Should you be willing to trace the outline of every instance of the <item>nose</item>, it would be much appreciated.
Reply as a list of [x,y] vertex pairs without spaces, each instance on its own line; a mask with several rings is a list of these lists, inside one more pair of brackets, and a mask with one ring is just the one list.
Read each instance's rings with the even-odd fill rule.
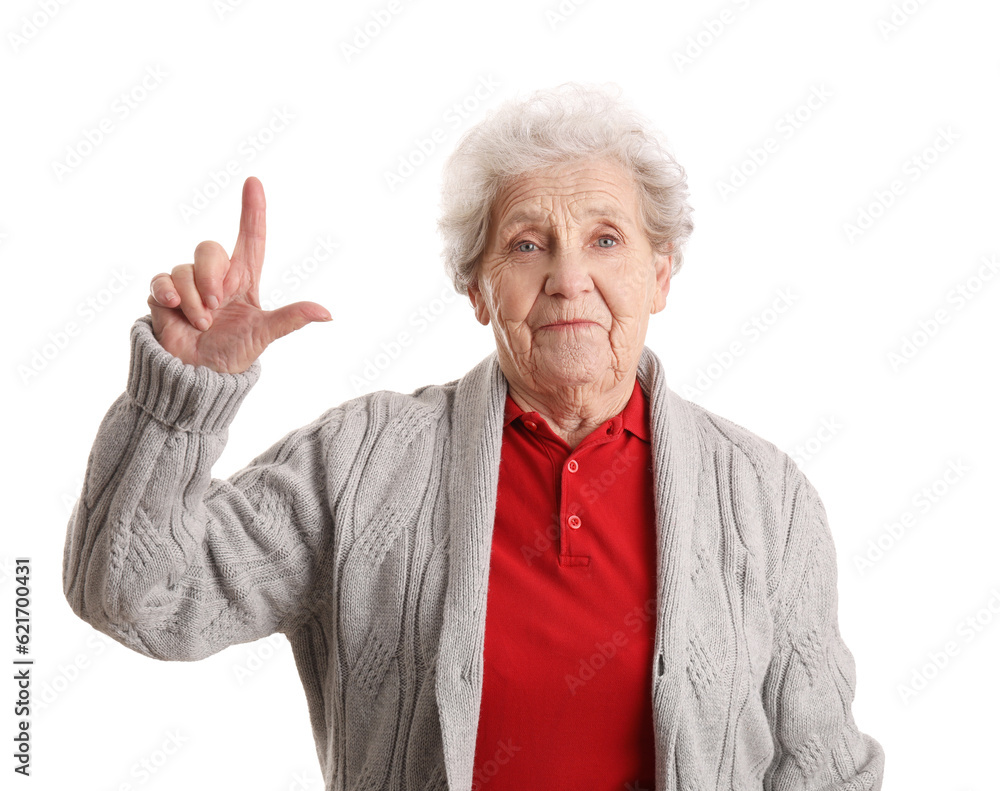
[[556,245],[548,260],[545,287],[545,293],[550,296],[561,295],[568,299],[572,299],[581,294],[591,290],[593,285],[586,256],[578,249],[565,245]]

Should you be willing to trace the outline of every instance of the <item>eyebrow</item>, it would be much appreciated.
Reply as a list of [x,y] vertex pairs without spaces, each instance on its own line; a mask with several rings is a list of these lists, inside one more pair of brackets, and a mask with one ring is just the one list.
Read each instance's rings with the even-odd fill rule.
[[[508,218],[499,229],[503,233],[515,226],[525,222],[530,223],[537,222],[544,218],[545,212],[533,210],[520,210]],[[601,216],[623,225],[628,223],[618,209],[610,205],[602,204],[591,207],[583,212],[583,217],[588,218],[596,216]]]

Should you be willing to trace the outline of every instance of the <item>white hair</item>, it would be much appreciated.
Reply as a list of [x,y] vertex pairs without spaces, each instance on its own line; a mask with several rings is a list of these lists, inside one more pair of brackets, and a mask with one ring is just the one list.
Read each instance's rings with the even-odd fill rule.
[[682,267],[684,245],[693,230],[685,172],[669,152],[665,138],[621,99],[621,88],[611,82],[600,86],[568,82],[555,88],[538,90],[525,100],[509,99],[464,134],[444,165],[439,230],[444,239],[444,266],[458,293],[467,294],[485,248],[492,204],[498,195],[514,181],[532,172],[558,164],[600,158],[616,160],[636,184],[641,224],[654,251],[672,254],[672,276]]

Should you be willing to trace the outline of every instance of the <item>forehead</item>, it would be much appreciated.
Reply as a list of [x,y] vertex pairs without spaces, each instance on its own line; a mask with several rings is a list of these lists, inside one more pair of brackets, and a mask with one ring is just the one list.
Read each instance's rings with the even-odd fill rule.
[[541,222],[564,206],[578,219],[599,215],[625,222],[634,222],[638,209],[635,181],[618,163],[607,160],[584,160],[586,161],[559,164],[522,175],[501,190],[492,206],[491,217],[493,228],[501,228],[524,222]]

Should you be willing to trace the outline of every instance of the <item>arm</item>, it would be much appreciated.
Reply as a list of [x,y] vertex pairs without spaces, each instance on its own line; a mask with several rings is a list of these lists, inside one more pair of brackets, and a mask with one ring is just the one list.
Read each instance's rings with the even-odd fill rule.
[[64,551],[64,592],[73,610],[85,621],[132,649],[158,659],[196,660],[231,645],[256,640],[277,631],[289,633],[308,620],[314,599],[328,591],[334,527],[329,508],[325,446],[344,420],[345,408],[332,409],[310,425],[291,433],[227,480],[211,479],[211,468],[224,449],[228,427],[247,392],[259,378],[259,361],[243,373],[228,374],[186,364],[159,346],[147,315],[136,321],[131,331],[132,355],[126,392],[117,399],[103,420],[89,458],[82,495],[71,516]]
[[837,613],[837,568],[835,551],[824,505],[809,480],[789,460],[790,480],[786,493],[789,530],[776,594],[775,643],[773,656],[764,682],[763,697],[774,740],[775,754],[764,781],[766,791],[879,791],[883,782],[884,750],[878,742],[857,729],[851,710],[856,683],[854,658],[839,633]]

